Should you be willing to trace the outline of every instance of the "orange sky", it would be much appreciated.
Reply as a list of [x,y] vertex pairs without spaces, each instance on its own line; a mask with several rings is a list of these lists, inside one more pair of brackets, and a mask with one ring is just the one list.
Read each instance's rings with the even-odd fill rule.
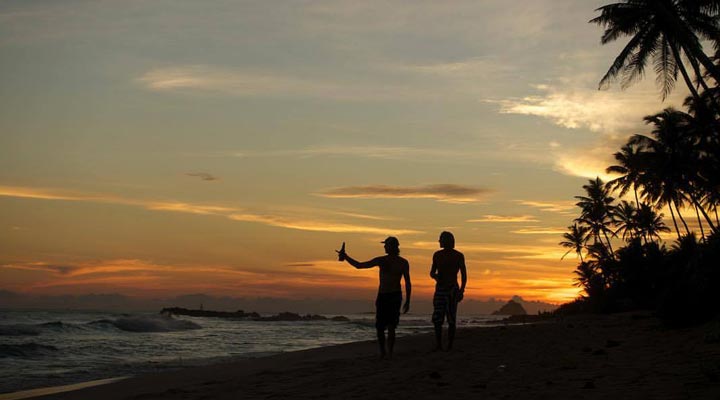
[[377,271],[357,271],[335,260],[335,249],[345,240],[350,255],[363,261],[382,254],[381,240],[390,234],[400,238],[402,254],[409,259],[416,296],[428,299],[433,288],[428,272],[440,231],[451,230],[467,260],[470,279],[466,297],[476,299],[520,297],[557,303],[573,299],[579,292],[572,282],[575,259],[558,246],[563,231],[575,218],[574,199],[587,179],[602,174],[626,136],[645,130],[641,117],[680,102],[686,93],[678,90],[662,104],[650,79],[626,90],[597,91],[597,84],[621,45],[599,46],[600,28],[588,24],[599,4],[569,0],[543,0],[513,4],[501,0],[429,3],[331,1],[272,3],[127,2],[5,2],[0,5],[0,235],[0,289],[33,294],[120,293],[144,297],[196,293],[248,297],[367,299],[376,292]]

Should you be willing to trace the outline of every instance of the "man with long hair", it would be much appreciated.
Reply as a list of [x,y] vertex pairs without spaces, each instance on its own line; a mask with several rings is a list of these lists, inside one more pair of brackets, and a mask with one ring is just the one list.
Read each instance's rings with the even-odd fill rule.
[[[344,242],[342,248],[338,251],[339,261],[346,261],[357,269],[365,269],[379,266],[379,287],[376,302],[376,329],[381,358],[392,357],[395,340],[395,330],[399,322],[399,318],[402,301],[402,291],[400,283],[402,277],[405,282],[406,299],[403,309],[403,313],[407,313],[410,307],[411,285],[409,270],[409,262],[404,258],[400,256],[399,242],[397,238],[391,236],[383,241],[386,255],[378,257],[366,262],[358,262],[346,254]],[[385,332],[387,328],[387,349],[386,347]]]
[[[457,306],[463,298],[467,280],[467,274],[464,255],[455,249],[455,240],[452,233],[443,230],[439,238],[439,244],[442,249],[434,253],[430,276],[437,282],[433,299],[433,310],[432,321],[434,325],[436,341],[435,350],[442,350],[442,329],[444,320],[448,321],[448,341],[447,350],[452,349],[456,328]],[[461,285],[458,287],[457,276],[459,271],[461,275]]]

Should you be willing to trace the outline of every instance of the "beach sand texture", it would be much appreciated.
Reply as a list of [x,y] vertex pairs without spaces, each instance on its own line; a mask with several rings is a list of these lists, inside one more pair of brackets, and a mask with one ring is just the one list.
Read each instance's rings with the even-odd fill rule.
[[667,329],[656,319],[645,315],[624,314],[620,315],[563,318],[536,324],[459,330],[455,349],[450,352],[431,353],[432,339],[430,335],[403,337],[398,340],[393,360],[377,360],[376,343],[370,341],[290,353],[239,362],[141,376],[110,384],[43,397],[58,399],[367,399],[429,399],[454,398],[505,399],[720,399],[720,347],[715,324],[683,329]]

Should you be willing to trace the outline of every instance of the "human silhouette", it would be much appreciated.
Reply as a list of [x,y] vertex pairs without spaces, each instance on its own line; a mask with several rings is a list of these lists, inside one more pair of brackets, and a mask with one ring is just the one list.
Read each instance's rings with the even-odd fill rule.
[[[439,238],[439,244],[442,249],[434,253],[430,276],[437,282],[433,299],[433,310],[432,321],[434,325],[436,340],[435,350],[442,350],[442,330],[444,319],[448,321],[448,351],[452,348],[455,336],[456,327],[457,305],[463,298],[467,280],[467,274],[464,255],[455,249],[455,240],[452,233],[443,230]],[[461,285],[458,287],[457,278],[458,271],[461,273]]]
[[[404,258],[400,256],[399,242],[397,238],[391,236],[383,241],[386,255],[377,257],[365,262],[359,262],[347,255],[344,242],[341,250],[337,251],[339,261],[346,261],[357,269],[365,269],[379,266],[379,287],[376,302],[376,329],[381,358],[392,357],[395,341],[395,331],[399,321],[400,310],[402,302],[401,277],[405,282],[406,299],[402,312],[407,313],[410,307],[411,289],[411,283],[409,271],[409,262]],[[387,349],[386,347],[385,332],[387,328]]]

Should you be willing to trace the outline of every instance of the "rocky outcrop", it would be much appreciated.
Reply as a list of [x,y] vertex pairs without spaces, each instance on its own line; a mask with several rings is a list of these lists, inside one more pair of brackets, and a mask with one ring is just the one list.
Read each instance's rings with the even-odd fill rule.
[[175,307],[161,309],[161,314],[166,315],[181,315],[197,317],[222,318],[229,319],[241,319],[257,321],[318,321],[327,320],[339,322],[346,322],[350,320],[346,317],[342,316],[337,316],[330,318],[321,315],[313,314],[300,315],[296,313],[284,312],[275,315],[267,316],[262,316],[256,312],[247,313],[242,310],[232,312],[190,309]]
[[512,316],[517,315],[527,315],[526,311],[520,303],[513,301],[515,300],[510,300],[498,310],[492,313],[492,315],[508,315]]

